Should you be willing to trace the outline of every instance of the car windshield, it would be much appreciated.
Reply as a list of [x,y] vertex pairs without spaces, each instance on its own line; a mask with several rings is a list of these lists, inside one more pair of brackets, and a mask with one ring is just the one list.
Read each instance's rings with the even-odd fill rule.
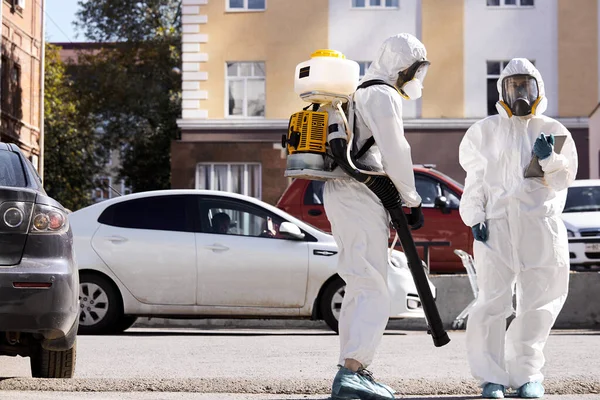
[[24,170],[18,155],[10,151],[0,150],[0,186],[11,187],[26,187],[27,183]]
[[568,189],[567,199],[564,210],[565,213],[574,212],[587,212],[600,211],[600,186],[584,186],[580,187],[572,187]]

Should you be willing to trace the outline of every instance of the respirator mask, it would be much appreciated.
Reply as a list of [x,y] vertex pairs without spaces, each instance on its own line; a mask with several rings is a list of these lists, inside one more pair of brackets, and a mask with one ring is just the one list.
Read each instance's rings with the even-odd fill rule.
[[505,78],[502,83],[502,94],[503,102],[502,106],[509,109],[511,114],[517,116],[524,116],[535,113],[535,109],[540,100],[538,82],[532,75],[513,75]]
[[421,60],[416,62],[404,71],[399,72],[396,86],[404,98],[408,100],[416,100],[422,96],[423,82],[427,73],[430,62],[426,60]]

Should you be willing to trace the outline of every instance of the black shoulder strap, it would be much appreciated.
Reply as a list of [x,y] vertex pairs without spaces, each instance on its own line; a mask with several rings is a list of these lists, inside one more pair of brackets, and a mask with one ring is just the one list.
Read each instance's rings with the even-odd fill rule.
[[375,140],[373,136],[372,135],[363,145],[360,149],[356,154],[354,158],[359,159],[375,144]]
[[382,80],[378,79],[372,79],[374,80],[369,80],[364,82],[357,87],[357,91],[359,89],[365,88],[376,85],[385,85],[397,91],[396,87]]
[[[357,87],[357,90],[365,88],[376,85],[385,85],[390,87],[397,91],[397,89],[392,85],[382,80],[378,79],[370,80],[364,82]],[[355,158],[358,159],[364,155],[375,143],[375,139],[372,135],[363,145],[357,153],[356,152]],[[354,115],[354,126],[356,126],[356,112]]]

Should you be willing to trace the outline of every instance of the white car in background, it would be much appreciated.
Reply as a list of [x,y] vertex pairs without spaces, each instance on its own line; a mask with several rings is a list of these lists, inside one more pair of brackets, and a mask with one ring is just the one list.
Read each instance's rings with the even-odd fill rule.
[[562,215],[569,237],[570,261],[572,267],[585,266],[600,265],[600,180],[577,180],[569,187],[566,204]]
[[[80,334],[118,333],[130,327],[138,316],[172,318],[303,318],[322,319],[335,331],[346,283],[335,273],[337,261],[337,246],[332,236],[297,219],[277,208],[251,197],[226,192],[198,190],[167,190],[137,193],[104,201],[69,214],[80,275]],[[393,299],[390,318],[425,318],[404,253],[394,251],[394,266],[389,266],[389,286]],[[231,219],[226,233],[217,232],[216,222],[225,212]],[[435,287],[429,282],[435,298]]]

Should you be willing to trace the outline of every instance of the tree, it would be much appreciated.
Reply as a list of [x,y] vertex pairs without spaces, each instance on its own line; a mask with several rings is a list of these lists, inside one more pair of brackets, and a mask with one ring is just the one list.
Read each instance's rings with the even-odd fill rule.
[[60,60],[58,48],[48,43],[46,49],[45,68],[44,115],[45,153],[45,170],[44,185],[48,194],[60,202],[64,207],[74,210],[87,206],[91,203],[91,193],[94,186],[93,177],[100,171],[104,161],[104,155],[99,147],[94,127],[94,121],[85,114],[79,111],[81,100],[73,89],[72,83],[67,76],[65,66]]
[[170,188],[170,142],[178,138],[179,132],[176,121],[180,114],[181,94],[181,77],[179,71],[181,55],[181,26],[180,1],[170,0],[96,0],[92,1],[79,1],[76,26],[88,39],[104,44],[98,51],[81,54],[74,75],[81,98],[86,99],[85,110],[96,117],[104,131],[103,142],[106,147],[120,150],[122,162],[119,174],[135,192],[150,190]]

